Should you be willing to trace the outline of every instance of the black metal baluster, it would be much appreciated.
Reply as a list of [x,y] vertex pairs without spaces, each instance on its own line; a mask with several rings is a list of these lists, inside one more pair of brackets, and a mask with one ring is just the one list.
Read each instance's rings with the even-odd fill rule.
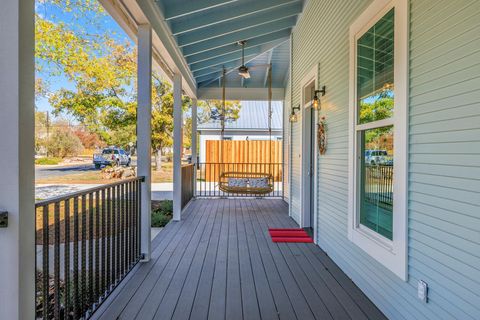
[[121,220],[120,222],[121,216],[121,203],[120,199],[121,199],[120,187],[118,184],[116,187],[116,210],[114,213],[116,217],[115,219],[116,223],[116,268],[117,272],[116,273],[115,284],[120,279],[121,269],[121,240],[120,236],[121,230]]
[[133,197],[133,182],[129,182],[129,234],[130,238],[129,243],[129,270],[132,266],[134,261],[134,239],[133,224],[134,226],[133,219],[134,204]]
[[107,193],[107,222],[106,229],[107,227],[106,236],[107,247],[106,260],[106,289],[108,293],[111,287],[112,279],[112,275],[111,271],[113,267],[111,264],[111,257],[112,253],[111,242],[113,232],[112,231],[112,188],[108,188]]
[[49,208],[48,205],[44,205],[42,210],[43,218],[42,228],[43,232],[42,239],[43,249],[42,247],[43,253],[42,281],[43,297],[43,319],[49,319],[49,211],[48,213]]
[[124,277],[125,271],[125,260],[126,256],[125,251],[125,186],[126,185],[122,184],[120,185],[121,191],[121,213],[120,218],[121,216],[121,225],[120,223],[121,231],[121,261],[120,259],[121,267],[121,272],[120,279]]
[[138,232],[139,252],[139,256],[141,259],[142,255],[142,251],[143,249],[141,244],[142,242],[142,227],[141,223],[142,221],[141,217],[142,213],[141,201],[142,197],[142,183],[145,183],[145,181],[143,177],[141,181],[139,181],[138,196],[139,201],[138,206],[138,215],[137,219],[138,223]]
[[61,295],[60,288],[60,203],[55,201],[54,206],[54,319],[60,319],[60,293]]
[[129,191],[129,185],[128,181],[125,185],[125,199],[126,197],[125,206],[125,230],[124,228],[125,236],[125,265],[126,263],[125,273],[128,272],[130,265],[130,233],[129,216],[130,212]]
[[87,246],[86,240],[86,236],[87,214],[88,214],[86,206],[86,193],[82,197],[82,206],[81,210],[82,214],[82,227],[81,234],[82,232],[81,243],[81,310],[80,308],[82,316],[85,313],[86,309],[87,295],[86,297],[87,291],[87,285],[86,262],[86,257],[87,251],[86,244]]
[[100,193],[98,190],[95,194],[95,204],[96,208],[95,213],[96,214],[94,228],[95,238],[91,240],[96,242],[95,243],[95,289],[94,293],[95,299],[95,303],[97,303],[101,294],[100,275],[100,269],[99,271],[100,265],[100,217],[101,213],[100,200]]
[[94,246],[94,197],[94,193],[89,193],[89,216],[88,229],[89,233],[88,240],[88,245],[89,243],[88,250],[88,305],[91,306],[94,302],[94,252],[93,254]]
[[135,204],[136,202],[135,211],[135,239],[136,245],[135,249],[136,261],[138,261],[140,254],[139,234],[138,229],[140,225],[139,216],[140,199],[138,198],[140,187],[141,187],[140,180],[135,181]]
[[80,314],[80,310],[79,307],[80,303],[79,288],[79,270],[78,261],[79,251],[78,247],[79,235],[79,222],[78,197],[74,197],[74,211],[73,215],[74,225],[74,232],[73,255],[73,314],[74,318],[79,318]]
[[105,189],[102,189],[101,194],[102,201],[101,228],[101,277],[100,296],[103,297],[106,291],[106,264],[105,266],[106,250],[105,246],[106,244],[106,238],[107,238],[105,225],[106,221],[106,216],[107,212],[105,195],[106,195]]
[[64,226],[65,230],[64,247],[64,283],[65,281],[64,288],[64,319],[68,319],[70,312],[70,252],[70,203],[71,199],[70,198],[64,201]]
[[111,279],[112,285],[116,285],[117,273],[117,254],[118,256],[117,249],[117,214],[117,187],[115,186],[113,187],[112,188],[112,200],[111,198],[112,204],[112,232],[111,236],[112,244],[112,268]]

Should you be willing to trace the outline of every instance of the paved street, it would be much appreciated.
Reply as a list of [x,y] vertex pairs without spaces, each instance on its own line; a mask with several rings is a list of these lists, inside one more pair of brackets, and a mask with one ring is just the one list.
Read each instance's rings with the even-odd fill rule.
[[[82,164],[76,164],[60,166],[35,166],[35,179],[43,179],[53,177],[63,176],[71,174],[87,172],[92,171],[98,171],[101,169],[96,169],[92,163],[86,163]],[[136,159],[132,159],[131,163],[132,167],[136,165]]]
[[90,171],[94,171],[99,170],[94,168],[93,164],[80,164],[82,165],[75,164],[77,165],[57,166],[35,166],[35,178],[40,179],[59,176],[63,176],[71,174],[80,173]]

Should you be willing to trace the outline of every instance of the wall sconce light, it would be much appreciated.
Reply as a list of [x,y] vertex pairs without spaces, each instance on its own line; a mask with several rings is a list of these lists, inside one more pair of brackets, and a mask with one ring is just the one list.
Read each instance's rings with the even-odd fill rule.
[[295,115],[295,110],[300,110],[300,106],[295,106],[297,107],[293,107],[291,111],[290,118],[289,116],[289,121],[292,123],[294,123],[298,121],[298,118],[296,114]]
[[324,96],[326,92],[326,86],[321,86],[323,87],[319,90],[315,90],[314,92],[313,103],[313,108],[316,110],[318,110],[320,103],[320,99],[319,94],[321,94],[321,96]]

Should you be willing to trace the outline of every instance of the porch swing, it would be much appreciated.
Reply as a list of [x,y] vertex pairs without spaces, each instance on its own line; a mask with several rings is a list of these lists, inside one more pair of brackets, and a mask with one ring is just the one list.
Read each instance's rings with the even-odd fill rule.
[[[221,191],[228,194],[238,194],[264,196],[274,191],[274,180],[273,175],[269,172],[256,172],[234,171],[228,171],[224,172],[222,166],[220,169],[219,182],[218,186]],[[268,93],[268,108],[269,142],[269,148],[270,160],[271,158],[271,151],[272,145],[271,141],[272,135],[272,90],[271,63],[268,66],[268,80],[269,84]],[[221,126],[221,138],[222,142],[220,146],[220,159],[223,159],[223,146],[225,125],[226,79],[226,70],[223,68],[222,89],[222,103]]]

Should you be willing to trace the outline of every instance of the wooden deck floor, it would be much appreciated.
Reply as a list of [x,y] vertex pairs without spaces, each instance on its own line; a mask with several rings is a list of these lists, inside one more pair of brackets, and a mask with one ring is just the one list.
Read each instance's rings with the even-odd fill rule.
[[139,265],[115,297],[106,302],[94,316],[101,319],[249,319],[385,319],[384,315],[373,304],[320,248],[313,244],[273,243],[269,237],[268,227],[297,227],[296,223],[288,217],[286,203],[281,200],[257,199],[228,199],[216,200],[206,199],[193,201],[187,209],[182,221],[170,223],[153,241],[152,258],[150,262]]

